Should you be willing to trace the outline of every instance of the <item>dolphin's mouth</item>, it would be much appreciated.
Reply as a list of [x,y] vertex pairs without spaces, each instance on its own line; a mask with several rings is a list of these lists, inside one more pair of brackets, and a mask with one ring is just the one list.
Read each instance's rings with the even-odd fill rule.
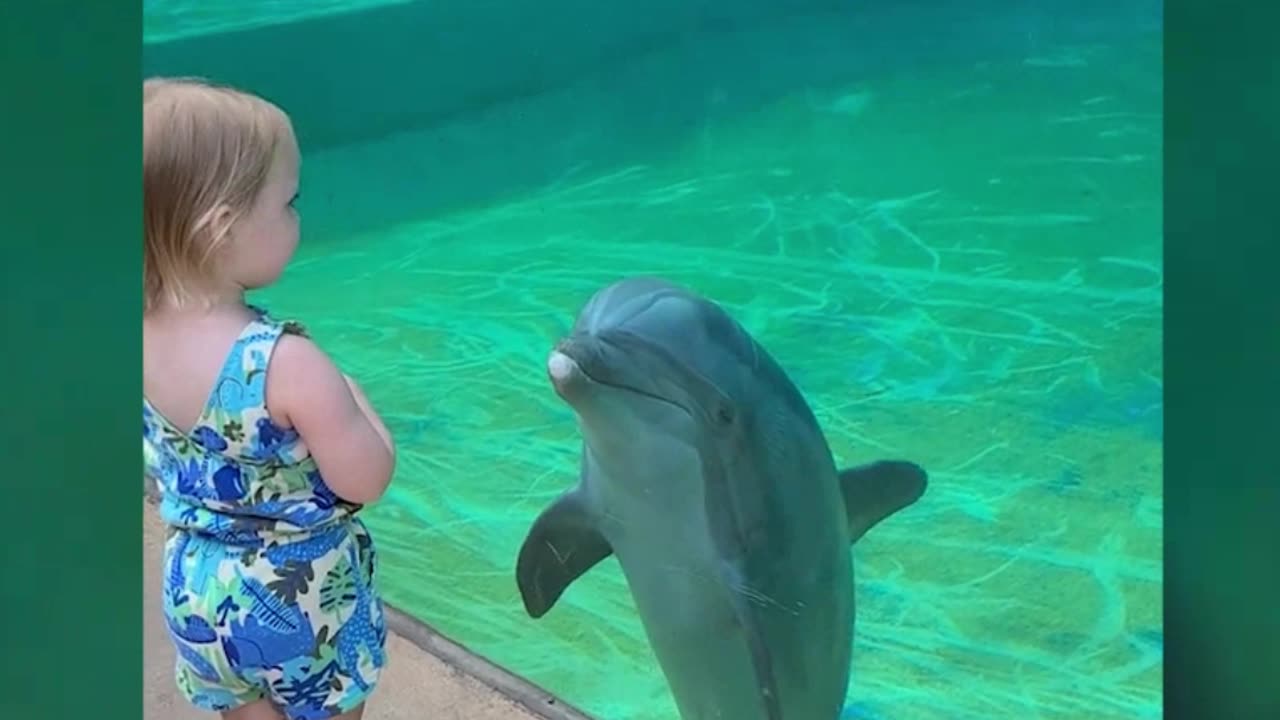
[[580,371],[586,379],[597,385],[647,398],[667,405],[680,410],[692,417],[690,410],[676,401],[636,386],[623,382],[606,379],[593,375],[579,364]]
[[677,409],[692,417],[690,410],[681,404],[673,400],[631,385],[625,384],[602,381],[588,375],[585,375],[592,381],[599,385],[650,399]]
[[[655,401],[679,410],[692,417],[694,413],[682,403],[617,377],[603,360],[605,355],[612,349],[609,343],[601,342],[586,344],[582,343],[580,338],[569,338],[557,344],[552,354],[552,363],[557,354],[561,355],[572,363],[574,367],[569,372],[578,374],[584,380],[594,385],[632,394]],[[557,383],[555,376],[557,372],[551,368],[550,373],[553,377],[553,383]]]

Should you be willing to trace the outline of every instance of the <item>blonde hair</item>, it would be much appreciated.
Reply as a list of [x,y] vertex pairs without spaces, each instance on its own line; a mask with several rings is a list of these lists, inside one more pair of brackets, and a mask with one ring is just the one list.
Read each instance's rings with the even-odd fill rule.
[[[215,262],[235,220],[249,212],[266,181],[279,143],[293,132],[288,117],[279,107],[255,95],[196,78],[154,78],[143,81],[143,139],[144,313],[166,302],[179,307],[188,304],[216,270]],[[230,222],[217,223],[223,207],[231,210]]]

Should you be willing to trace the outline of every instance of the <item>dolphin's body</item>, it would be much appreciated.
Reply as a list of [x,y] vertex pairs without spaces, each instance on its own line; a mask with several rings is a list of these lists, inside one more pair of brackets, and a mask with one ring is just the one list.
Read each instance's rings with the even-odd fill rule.
[[546,613],[574,580],[611,554],[616,556],[683,720],[837,720],[847,692],[855,606],[850,545],[872,525],[922,496],[926,473],[913,463],[888,460],[837,472],[828,444],[802,395],[768,353],[718,305],[659,279],[630,278],[602,289],[583,309],[572,332],[549,356],[548,373],[557,392],[576,411],[584,440],[579,483],[546,508],[534,522],[517,559],[517,580],[527,612],[536,619]]

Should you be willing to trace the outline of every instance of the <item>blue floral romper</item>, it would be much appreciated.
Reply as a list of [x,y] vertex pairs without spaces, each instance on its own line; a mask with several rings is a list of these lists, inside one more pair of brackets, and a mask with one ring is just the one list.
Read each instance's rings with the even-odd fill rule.
[[366,699],[385,664],[385,627],[381,602],[373,586],[375,555],[370,534],[355,514],[362,507],[340,499],[326,486],[298,434],[275,425],[268,417],[264,393],[267,365],[278,338],[285,332],[302,333],[297,324],[277,322],[259,310],[256,317],[238,337],[222,369],[201,418],[189,434],[178,429],[143,399],[144,447],[147,474],[156,479],[162,492],[161,516],[172,529],[164,551],[164,609],[169,630],[178,652],[176,678],[179,689],[197,707],[211,711],[228,710],[267,697],[291,720],[318,720],[350,711]]

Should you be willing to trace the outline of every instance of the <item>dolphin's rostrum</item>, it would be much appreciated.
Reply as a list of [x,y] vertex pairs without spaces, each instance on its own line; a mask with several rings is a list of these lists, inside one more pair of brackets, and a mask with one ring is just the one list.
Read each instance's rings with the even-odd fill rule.
[[718,305],[686,289],[655,278],[628,278],[601,289],[581,312],[571,333],[552,350],[546,369],[554,388],[576,413],[583,438],[580,480],[537,516],[519,553],[516,574],[525,609],[535,619],[547,613],[570,584],[606,557],[616,556],[683,720],[837,720],[846,697],[855,611],[850,545],[879,521],[916,501],[926,489],[926,473],[914,463],[889,459],[839,471],[808,403],[774,359]]

